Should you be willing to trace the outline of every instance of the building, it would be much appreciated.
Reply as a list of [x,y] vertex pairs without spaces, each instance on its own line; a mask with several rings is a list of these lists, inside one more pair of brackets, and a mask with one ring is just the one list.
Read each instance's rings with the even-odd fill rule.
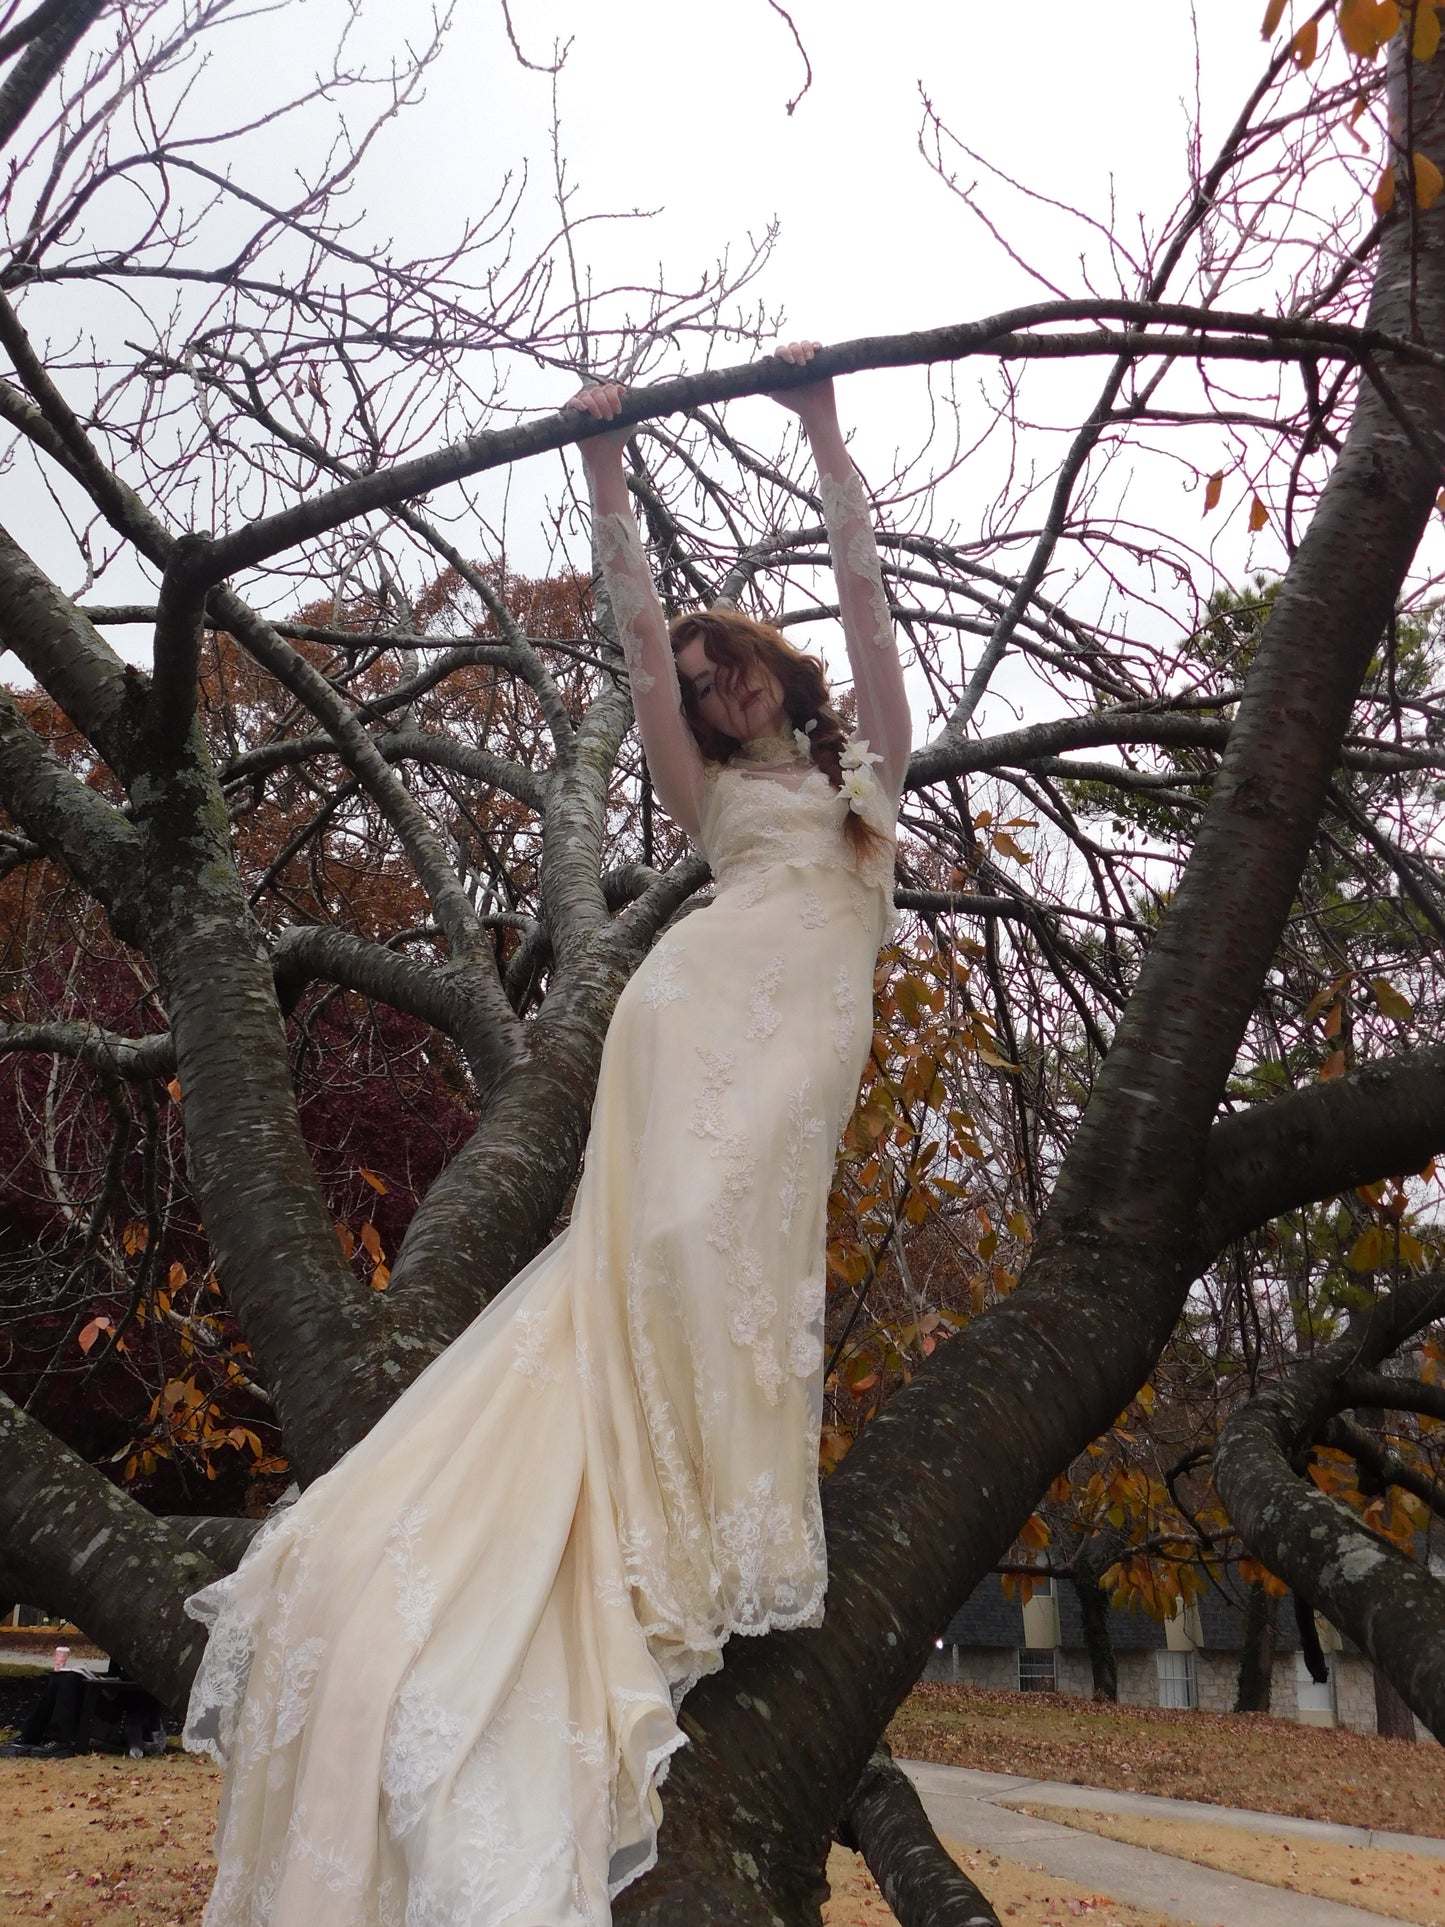
[[[1043,1691],[1091,1697],[1093,1678],[1076,1591],[1069,1582],[1045,1581],[1027,1605],[1005,1595],[1000,1578],[992,1574],[946,1625],[924,1678],[1007,1691]],[[1109,1628],[1116,1658],[1119,1703],[1230,1712],[1234,1709],[1244,1626],[1243,1598],[1213,1586],[1174,1620],[1161,1623],[1141,1612],[1109,1610]],[[1369,1659],[1325,1622],[1317,1620],[1330,1677],[1324,1685],[1312,1681],[1305,1663],[1290,1602],[1283,1600],[1275,1633],[1270,1712],[1275,1716],[1367,1733],[1376,1732],[1374,1677]]]

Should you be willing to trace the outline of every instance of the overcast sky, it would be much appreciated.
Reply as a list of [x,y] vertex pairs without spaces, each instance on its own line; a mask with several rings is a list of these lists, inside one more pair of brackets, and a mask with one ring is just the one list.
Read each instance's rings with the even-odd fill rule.
[[[383,137],[352,198],[360,236],[390,237],[403,255],[443,247],[525,167],[519,255],[556,229],[551,194],[554,89],[575,215],[647,213],[649,218],[586,225],[578,243],[596,285],[686,281],[777,221],[779,238],[754,294],[787,316],[785,332],[832,340],[970,319],[1043,293],[926,166],[917,148],[925,93],[946,125],[1000,168],[1133,241],[1141,223],[1156,232],[1188,187],[1187,137],[1199,99],[1207,154],[1233,119],[1267,56],[1258,32],[1262,0],[1209,0],[1196,17],[1186,0],[1143,0],[1102,9],[1059,0],[1012,6],[962,0],[800,0],[789,8],[812,69],[812,84],[789,116],[806,71],[787,21],[764,0],[697,6],[670,0],[512,0],[512,20],[524,55],[540,63],[570,41],[559,76],[525,70],[508,43],[500,0],[464,0],[421,107],[405,113]],[[327,61],[342,0],[302,0],[229,32],[196,90],[190,113],[234,121]],[[961,178],[978,182],[1013,246],[1067,293],[1113,288],[1102,234],[990,182],[958,156]],[[840,397],[865,474],[887,475],[898,450],[915,451],[929,435],[928,384],[921,370],[853,376]],[[506,522],[510,559],[522,569],[546,567],[544,498],[558,491],[562,462],[552,455],[485,482],[481,499]],[[1082,417],[1104,371],[1093,362],[1029,371],[1031,412],[1063,428]],[[992,449],[951,483],[936,512],[971,534],[1000,477],[1003,449]],[[1150,497],[1143,521],[1199,520],[1191,475],[1146,464],[1132,486]],[[1229,499],[1211,529],[1226,573],[1281,563],[1272,528],[1250,542]],[[276,184],[309,167],[326,124],[323,109],[302,126],[285,122],[267,148]],[[354,52],[381,60],[411,9],[367,0],[354,39]],[[541,407],[560,404],[569,384],[553,372],[517,368],[511,398]],[[776,433],[765,400],[731,404],[730,419],[758,441]],[[37,493],[15,502],[12,525],[44,542],[48,510]],[[117,568],[102,593],[120,600],[145,588],[137,570]],[[961,379],[978,417],[989,372],[975,364]],[[1215,465],[1209,432],[1193,431],[1195,464]],[[1056,440],[1037,459],[1057,460]]]

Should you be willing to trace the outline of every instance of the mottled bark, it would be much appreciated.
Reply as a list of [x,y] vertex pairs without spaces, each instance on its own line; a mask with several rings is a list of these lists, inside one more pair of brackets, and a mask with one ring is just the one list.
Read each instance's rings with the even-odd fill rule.
[[1261,1584],[1251,1586],[1247,1598],[1234,1710],[1238,1713],[1269,1713],[1271,1703],[1275,1629],[1279,1599]]
[[997,1914],[985,1896],[948,1854],[935,1834],[913,1784],[895,1762],[887,1745],[881,1743],[871,1756],[845,1808],[839,1839],[860,1852],[902,1927],[1002,1927]]
[[303,1479],[323,1470],[335,1456],[335,1432],[374,1380],[372,1345],[379,1317],[376,1300],[346,1267],[300,1130],[284,1035],[268,957],[247,909],[230,842],[227,816],[199,727],[193,724],[184,754],[132,775],[133,817],[144,848],[144,917],[147,945],[170,1026],[184,1109],[189,1177],[228,1299],[244,1327],[274,1399],[292,1461]]
[[148,1513],[0,1393],[0,1460],[6,1472],[0,1483],[0,1537],[6,1586],[27,1603],[55,1611],[82,1627],[170,1706],[183,1704],[204,1643],[203,1628],[183,1614],[184,1599],[217,1576],[215,1567],[166,1524]]

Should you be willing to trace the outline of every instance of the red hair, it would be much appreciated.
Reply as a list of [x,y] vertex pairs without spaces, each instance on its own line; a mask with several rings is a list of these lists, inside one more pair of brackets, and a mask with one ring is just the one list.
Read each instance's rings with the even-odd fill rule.
[[[784,713],[794,729],[806,731],[813,765],[824,772],[834,790],[842,789],[841,753],[848,740],[848,729],[832,704],[821,659],[798,650],[772,625],[757,622],[731,609],[715,608],[676,616],[668,626],[674,655],[699,640],[725,692],[749,680],[749,672],[759,665],[771,673],[782,690]],[[690,678],[679,675],[683,712],[704,759],[726,765],[741,748],[740,740],[709,725],[701,716]],[[877,832],[850,808],[842,827],[858,858],[882,841]]]

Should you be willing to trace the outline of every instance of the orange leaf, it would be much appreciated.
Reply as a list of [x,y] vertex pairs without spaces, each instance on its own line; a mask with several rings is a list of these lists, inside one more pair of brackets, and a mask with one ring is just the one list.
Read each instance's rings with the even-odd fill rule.
[[380,1262],[384,1253],[380,1236],[372,1222],[368,1221],[361,1226],[359,1235],[361,1244],[365,1250],[375,1261]]
[[1346,1065],[1344,1049],[1336,1049],[1326,1060],[1319,1073],[1319,1081],[1327,1081],[1345,1073]]
[[1290,54],[1299,69],[1307,69],[1315,59],[1318,46],[1318,21],[1312,18],[1307,20],[1294,36],[1290,44]]
[[1258,532],[1267,526],[1269,520],[1268,509],[1257,494],[1253,497],[1248,526],[1251,532]]
[[1382,216],[1389,212],[1394,203],[1396,192],[1396,173],[1393,167],[1386,165],[1371,195],[1371,200],[1377,215]]
[[373,1270],[370,1280],[372,1288],[378,1290],[385,1290],[390,1280],[391,1273],[389,1267],[384,1263],[378,1263]]
[[166,1085],[167,1092],[174,1102],[180,1104],[182,1097],[181,1085],[178,1077],[173,1077]]
[[1398,30],[1400,22],[1399,8],[1394,0],[1339,0],[1339,26],[1341,35],[1350,51],[1361,58],[1373,60],[1381,49]]
[[1209,477],[1205,492],[1203,513],[1207,515],[1218,506],[1221,496],[1224,476],[1223,471],[1219,470]]
[[1412,51],[1415,57],[1423,62],[1429,62],[1433,58],[1440,44],[1441,30],[1440,20],[1436,11],[1436,0],[1416,0],[1414,12],[1412,38]]
[[1277,29],[1285,9],[1285,0],[1268,0],[1261,31],[1262,38],[1269,39]]
[[388,1186],[376,1173],[365,1167],[358,1167],[360,1175],[367,1184],[380,1194],[385,1195],[388,1190]]
[[113,1321],[108,1315],[100,1315],[91,1319],[79,1334],[78,1342],[83,1353],[88,1354],[102,1331],[113,1331]]
[[1445,177],[1437,166],[1424,154],[1417,152],[1412,155],[1416,203],[1422,209],[1430,208],[1445,187]]

